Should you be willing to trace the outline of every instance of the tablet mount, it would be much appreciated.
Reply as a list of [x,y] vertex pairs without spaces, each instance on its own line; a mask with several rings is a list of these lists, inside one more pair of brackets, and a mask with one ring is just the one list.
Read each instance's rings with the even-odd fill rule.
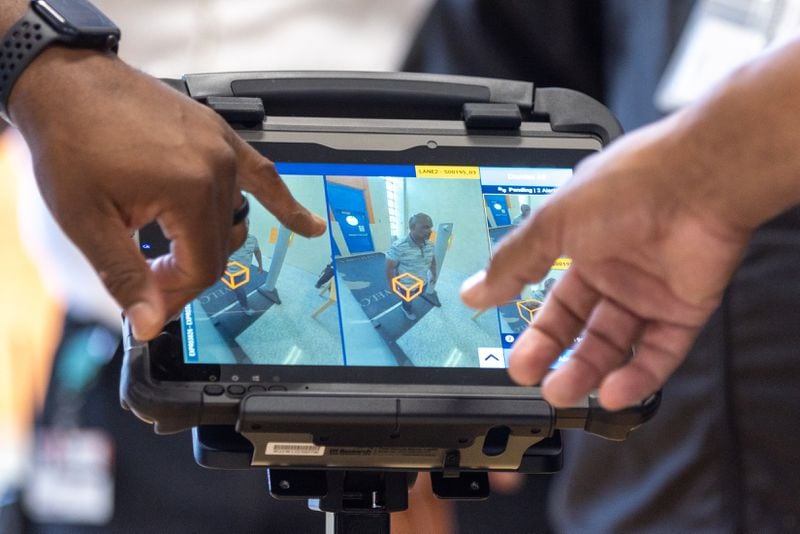
[[[267,467],[270,494],[280,500],[307,500],[311,509],[327,513],[328,532],[353,534],[389,532],[390,514],[407,509],[409,488],[420,470],[430,471],[433,491],[440,499],[477,500],[488,498],[490,491],[488,472],[468,465],[475,460],[475,448],[487,458],[510,454],[512,464],[506,470],[529,474],[557,472],[561,467],[563,450],[559,428],[578,428],[610,439],[623,440],[633,428],[652,417],[660,403],[660,394],[654,395],[639,407],[611,413],[603,410],[591,396],[585,406],[555,411],[541,399],[460,398],[420,399],[393,396],[361,398],[344,396],[310,395],[286,392],[272,395],[253,394],[241,400],[236,426],[201,426],[193,429],[196,462],[206,467],[239,469],[262,466]],[[264,454],[273,442],[287,436],[308,436],[311,441],[294,445],[299,447],[319,448],[337,449],[346,458],[322,469],[310,462],[307,467],[285,468],[272,464]],[[408,447],[429,448],[442,452],[439,466],[427,468],[387,467],[401,460],[402,451]],[[381,450],[398,450],[398,459],[385,458],[372,464],[347,459],[346,453],[367,456]],[[336,420],[347,421],[349,425],[335,425]]]
[[[559,429],[578,428],[612,439],[624,439],[631,430],[654,415],[660,400],[660,393],[636,408],[612,414],[601,409],[591,396],[583,406],[556,411],[540,398],[457,398],[442,394],[419,398],[408,395],[337,396],[271,392],[250,394],[241,399],[236,426],[194,426],[193,431],[195,458],[200,465],[218,468],[267,467],[270,494],[277,499],[305,499],[310,508],[328,513],[327,533],[389,533],[390,514],[408,508],[408,489],[420,471],[430,471],[434,493],[442,499],[476,500],[489,497],[489,476],[476,457],[509,454],[514,460],[501,469],[526,473],[553,473],[561,468],[563,453]],[[466,133],[519,135],[525,123],[545,123],[544,134],[592,135],[605,145],[623,132],[607,108],[580,92],[556,88],[536,88],[532,83],[483,78],[402,73],[315,72],[266,72],[186,75],[182,80],[165,80],[169,85],[213,109],[238,130],[259,130],[269,125],[267,110],[271,116],[330,117],[441,120],[462,120]],[[304,436],[310,447],[340,447],[367,451],[428,447],[439,452],[437,465],[416,467],[386,461],[375,462],[343,456],[338,465],[314,466],[312,457],[307,466],[282,468],[266,455],[271,443],[285,435]],[[183,408],[155,420],[157,431],[170,432],[186,428],[187,410]],[[142,389],[130,388],[126,395],[145,406],[162,402]],[[144,368],[130,373],[137,383],[147,383]],[[175,392],[175,406],[192,396],[187,392]]]
[[[417,470],[345,469],[303,469],[268,467],[267,472],[269,493],[278,500],[307,500],[310,510],[325,512],[328,523],[328,532],[353,534],[389,532],[390,513],[406,510],[408,503],[408,489],[417,479]],[[231,426],[202,426],[193,429],[195,459],[200,465],[217,468],[240,469],[251,468],[254,446]],[[488,475],[485,471],[459,470],[460,451],[452,450],[445,455],[443,469],[430,472],[433,491],[439,498],[451,500],[480,500],[488,498],[490,491]],[[551,473],[559,470],[562,462],[562,450],[560,434],[556,431],[552,437],[544,439],[526,451],[519,471],[526,473]]]
[[[418,476],[415,472],[329,471],[300,471],[268,469],[269,492],[277,499],[308,499],[310,509],[326,512],[328,532],[358,534],[390,534],[390,513],[406,510],[408,505],[408,490]],[[489,492],[488,473],[468,473],[448,480],[438,473],[431,474],[435,494],[442,499],[476,500],[488,498]]]
[[[341,534],[390,534],[390,513],[405,511],[408,506],[408,491],[416,480],[418,472],[411,470],[298,469],[271,467],[267,469],[268,489],[273,498],[280,500],[307,500],[309,509],[326,513],[327,532]],[[200,427],[193,430],[196,460],[202,465],[210,467],[249,468],[254,447],[231,427]],[[491,494],[487,471],[459,470],[460,454],[458,448],[445,453],[442,469],[430,472],[433,493],[439,498],[449,500],[484,500]],[[537,443],[526,451],[519,471],[526,473],[553,473],[560,469],[562,462],[562,446],[559,432],[555,431],[553,436]]]

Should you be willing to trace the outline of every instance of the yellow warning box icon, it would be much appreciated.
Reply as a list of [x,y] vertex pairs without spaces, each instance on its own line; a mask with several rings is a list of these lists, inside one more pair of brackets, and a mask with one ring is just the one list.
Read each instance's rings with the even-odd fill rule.
[[403,273],[392,278],[392,291],[402,299],[407,302],[411,301],[422,293],[424,282],[422,279],[409,273]]
[[239,262],[235,261],[230,261],[227,265],[226,269],[223,274],[221,281],[232,290],[234,290],[248,283],[250,279],[250,269]]
[[543,306],[543,302],[537,299],[524,299],[526,300],[521,300],[516,303],[519,315],[525,322],[529,324],[531,323],[536,312]]

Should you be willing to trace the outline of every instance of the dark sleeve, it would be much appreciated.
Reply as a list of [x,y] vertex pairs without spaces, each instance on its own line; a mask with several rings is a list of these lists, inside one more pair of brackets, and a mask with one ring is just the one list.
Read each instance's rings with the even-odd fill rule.
[[579,90],[599,99],[603,99],[601,19],[601,2],[581,0],[438,0],[420,29],[403,67],[407,71],[470,75],[533,81],[539,86],[560,86]]

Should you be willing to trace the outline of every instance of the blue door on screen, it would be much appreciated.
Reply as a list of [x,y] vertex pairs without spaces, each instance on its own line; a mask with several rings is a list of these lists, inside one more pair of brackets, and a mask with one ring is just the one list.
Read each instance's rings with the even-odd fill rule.
[[335,219],[339,226],[350,254],[375,251],[369,223],[364,190],[333,183],[327,183],[328,202]]
[[506,226],[511,225],[511,220],[508,209],[507,201],[505,195],[485,195],[485,201],[490,210],[496,225],[497,226]]

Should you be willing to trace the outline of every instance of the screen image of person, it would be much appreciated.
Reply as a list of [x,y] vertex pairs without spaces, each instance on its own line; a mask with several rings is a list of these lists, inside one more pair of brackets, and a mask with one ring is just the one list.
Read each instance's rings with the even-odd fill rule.
[[[259,274],[264,272],[261,249],[257,237],[250,233],[250,223],[249,218],[243,223],[247,230],[247,235],[245,241],[242,246],[233,253],[229,258],[228,268],[233,276],[235,276],[246,269],[250,269],[253,263],[253,259],[257,259],[258,271]],[[242,286],[236,286],[233,290],[240,305],[242,312],[247,316],[252,316],[256,313],[249,305],[247,294]]]
[[[330,240],[325,237],[310,239],[298,238],[257,202],[252,202],[247,223],[247,236],[243,245],[230,255],[224,275],[191,304],[195,359],[185,358],[188,363],[230,363],[284,365],[342,365],[343,358],[337,306],[329,305],[335,297],[328,288],[315,288],[320,272],[331,262]],[[322,176],[287,175],[283,178],[293,195],[316,213],[325,214],[325,192]],[[187,320],[185,312],[183,320],[186,332]]]
[[516,225],[520,225],[524,220],[528,218],[531,212],[531,206],[527,204],[520,204],[520,214],[512,220],[512,224]]
[[[437,270],[436,259],[434,253],[434,246],[429,239],[432,233],[433,221],[430,216],[424,213],[417,213],[410,218],[408,223],[409,231],[406,236],[394,242],[386,254],[386,274],[388,287],[394,291],[398,279],[410,279],[419,285],[419,293],[424,296],[430,285],[435,283]],[[402,295],[401,309],[408,320],[413,321],[418,318],[413,310],[411,298],[407,300]]]
[[473,179],[430,179],[417,176],[326,176],[330,208],[330,231],[337,250],[334,263],[338,281],[345,351],[348,365],[373,365],[436,367],[479,367],[479,348],[500,346],[500,333],[496,317],[491,313],[473,318],[474,311],[463,305],[458,296],[459,287],[473,269],[488,262],[489,248],[480,182],[476,175]]

